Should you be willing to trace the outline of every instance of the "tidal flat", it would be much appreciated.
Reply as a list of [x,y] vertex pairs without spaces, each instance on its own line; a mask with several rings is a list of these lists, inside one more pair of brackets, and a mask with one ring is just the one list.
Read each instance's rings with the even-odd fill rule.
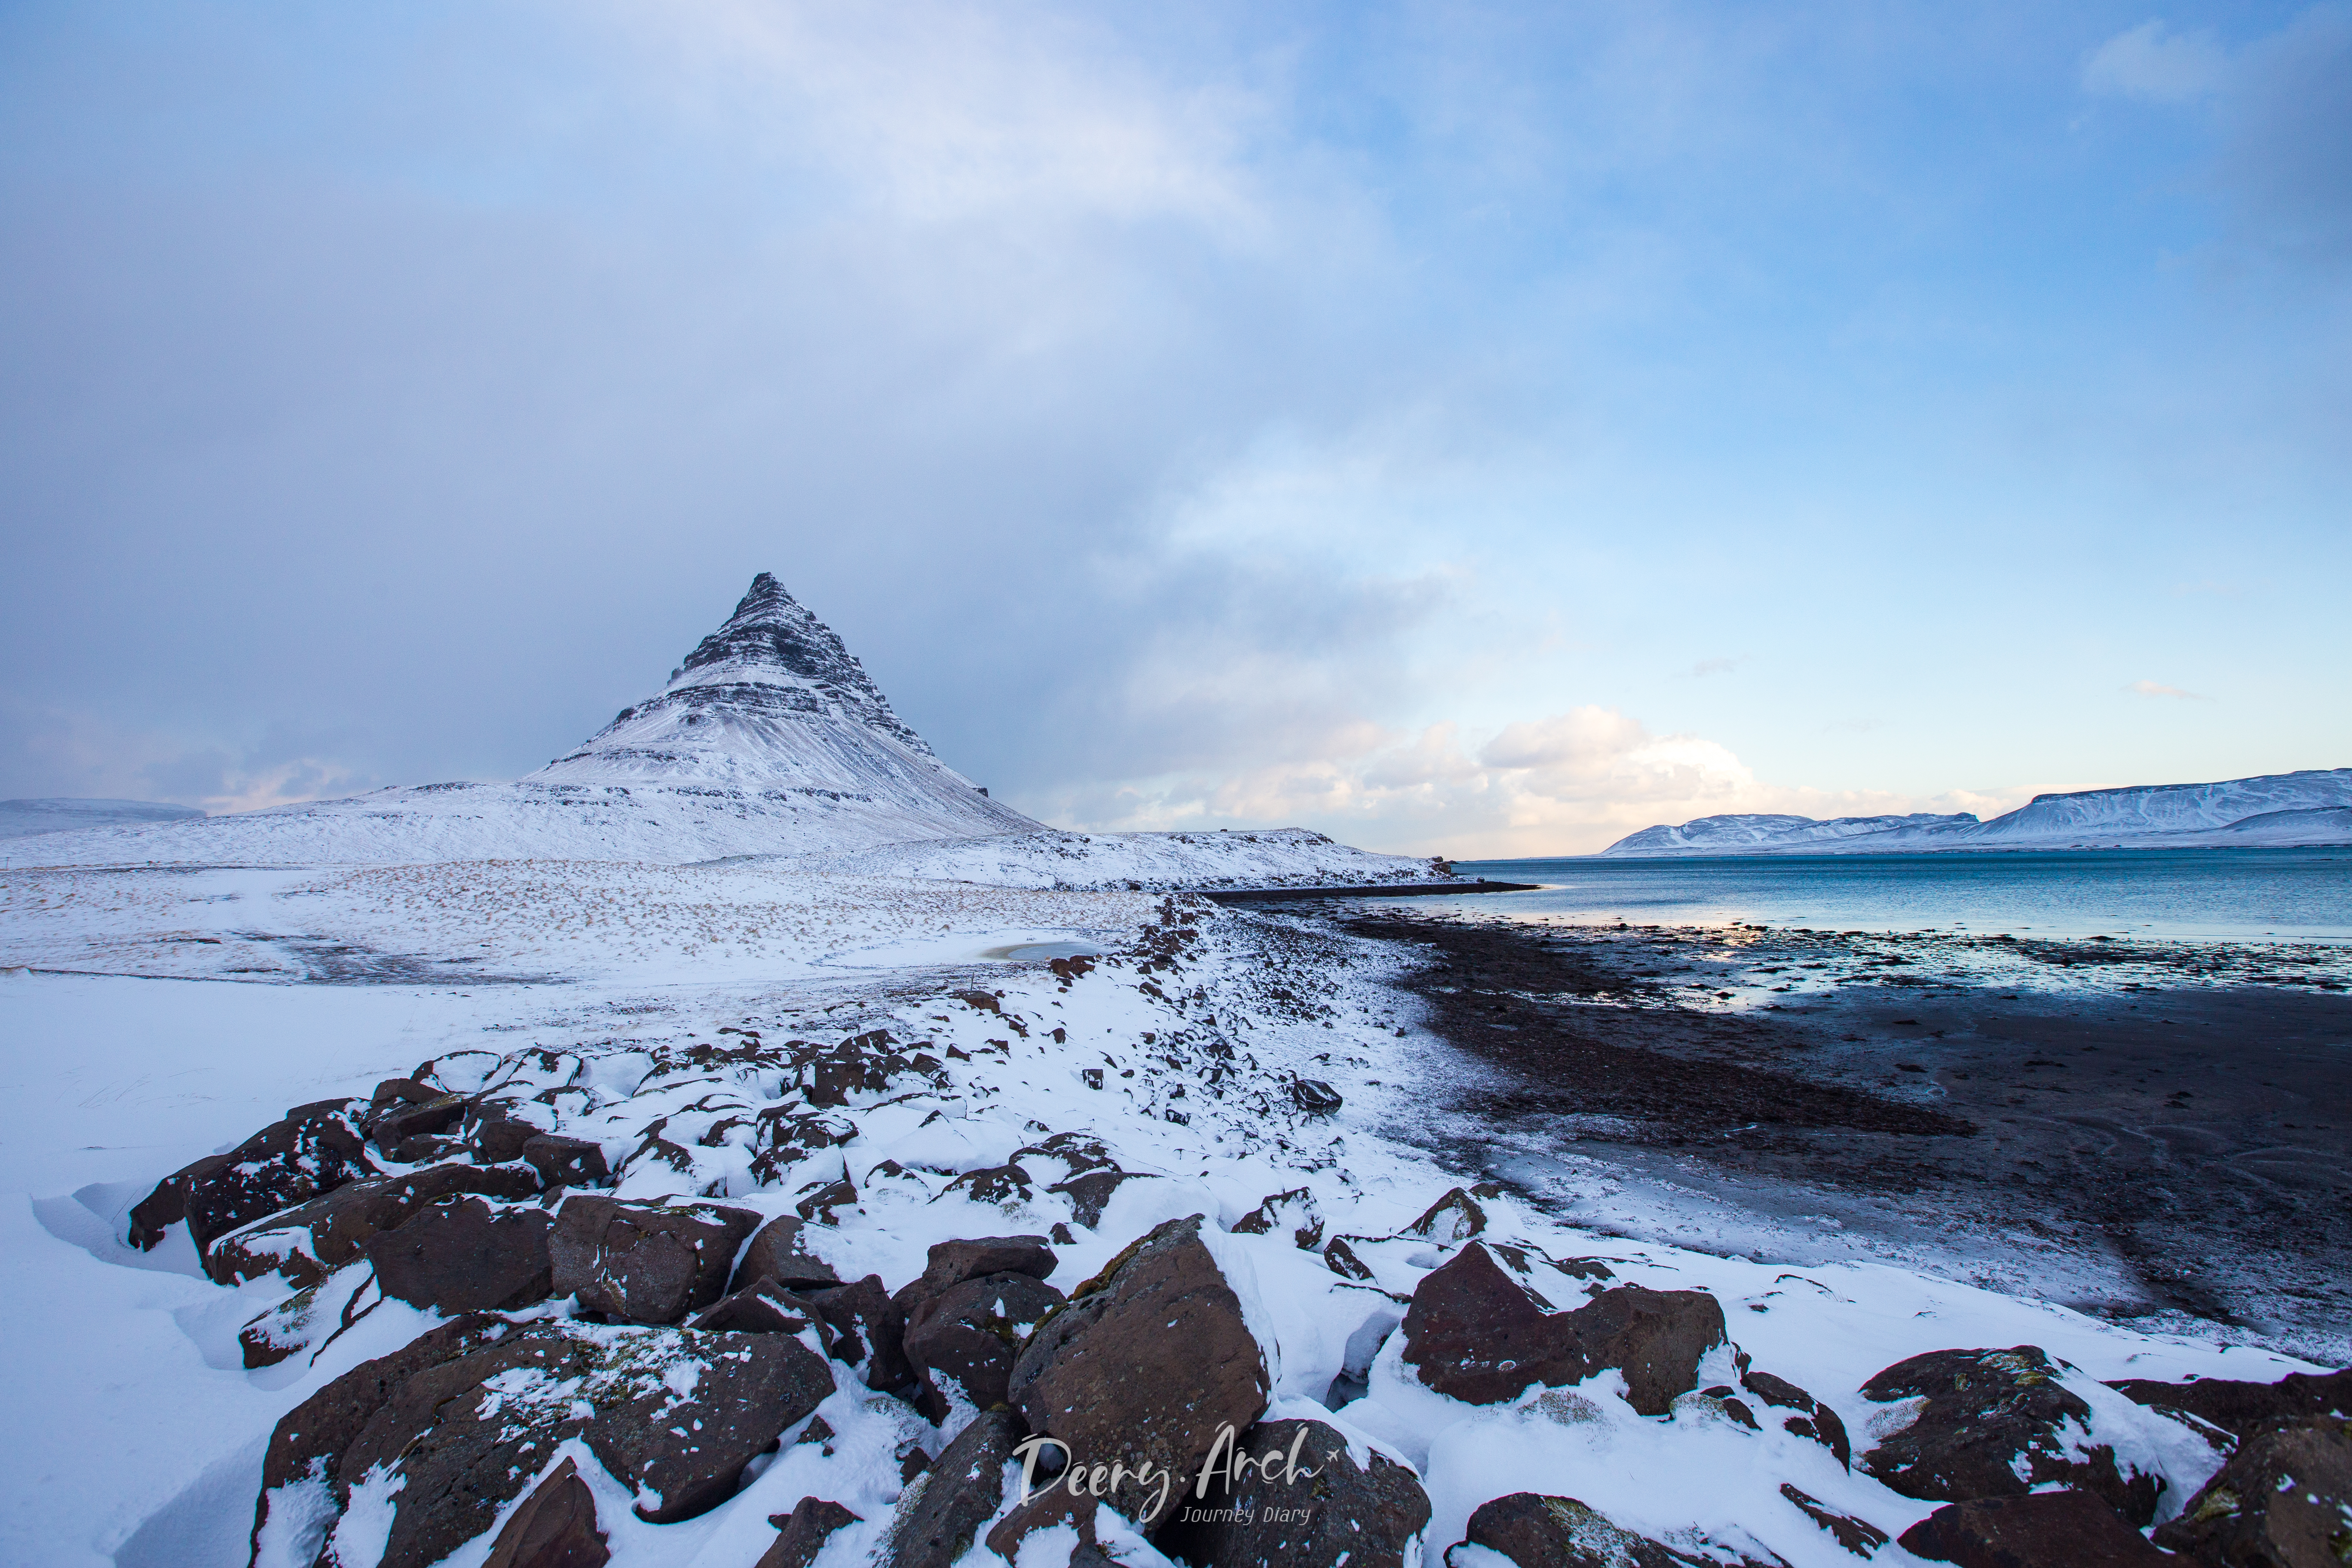
[[1402,1134],[1463,1169],[1513,1183],[1572,1222],[1793,1265],[1873,1257],[2175,1331],[2250,1340],[2339,1363],[2347,1355],[2352,1297],[2352,950],[2332,943],[2032,939],[1709,926],[1590,926],[1525,921],[1458,907],[1332,911],[1352,933],[1407,944],[1421,959],[1402,979],[1446,1048],[1430,1059],[1423,1109]]

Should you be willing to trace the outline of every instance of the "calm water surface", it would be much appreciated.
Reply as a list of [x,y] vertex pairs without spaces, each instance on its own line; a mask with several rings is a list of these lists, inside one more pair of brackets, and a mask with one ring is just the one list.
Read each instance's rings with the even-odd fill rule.
[[1464,874],[1541,885],[1532,892],[1413,901],[1418,904],[1460,903],[1527,918],[1581,923],[1751,923],[1878,931],[1957,931],[2068,936],[2100,934],[2202,938],[2352,941],[2352,849],[2223,849],[1881,856],[1706,857],[1664,860],[1614,860],[1588,858],[1459,862]]

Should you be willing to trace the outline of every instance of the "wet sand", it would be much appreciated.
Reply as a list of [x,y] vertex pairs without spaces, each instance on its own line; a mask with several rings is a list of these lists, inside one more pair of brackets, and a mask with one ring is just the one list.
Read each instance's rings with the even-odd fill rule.
[[1535,1186],[1529,1172],[1606,1171],[1754,1217],[1753,1227],[1727,1226],[1727,1250],[1881,1256],[1953,1268],[2110,1316],[2204,1324],[2340,1363],[2352,1321],[2352,993],[2343,989],[2341,950],[2018,942],[1738,929],[1563,927],[1389,910],[1333,914],[1357,934],[1411,943],[1425,961],[1403,983],[1425,1005],[1425,1025],[1476,1067],[1447,1078],[1426,1138],[1465,1166]]

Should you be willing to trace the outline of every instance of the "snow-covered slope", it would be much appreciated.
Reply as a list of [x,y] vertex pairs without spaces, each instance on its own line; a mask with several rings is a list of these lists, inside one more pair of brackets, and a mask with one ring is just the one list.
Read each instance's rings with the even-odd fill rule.
[[1621,840],[1601,853],[1620,857],[1795,853],[1902,853],[2011,848],[2284,847],[2352,843],[2352,768],[2306,771],[2207,784],[2129,787],[2038,795],[2025,806],[1984,823],[1971,816],[1845,818],[1819,822],[1800,816],[1723,816],[1647,828]]
[[894,846],[866,850],[805,857],[791,864],[828,874],[976,883],[1003,888],[1147,889],[1385,885],[1454,879],[1438,862],[1356,850],[1307,829],[1292,828],[1242,832],[1082,834],[1055,830]]
[[0,839],[10,838],[110,826],[154,823],[203,817],[206,814],[195,808],[152,802],[95,798],[26,798],[0,801]]
[[191,821],[103,828],[51,836],[0,849],[0,864],[373,864],[483,858],[587,858],[687,862],[742,854],[793,854],[1032,830],[1039,826],[949,769],[898,715],[838,637],[763,573],[727,622],[689,654],[661,694],[628,708],[576,750],[513,784],[452,783],[383,789],[360,796]]
[[1791,815],[1731,814],[1701,818],[1679,826],[1657,825],[1628,837],[1603,852],[1612,855],[1681,854],[1735,854],[1767,848],[1826,846],[1836,841],[1909,829],[1935,829],[1975,824],[1979,820],[1973,814],[1885,816],[1820,820]]

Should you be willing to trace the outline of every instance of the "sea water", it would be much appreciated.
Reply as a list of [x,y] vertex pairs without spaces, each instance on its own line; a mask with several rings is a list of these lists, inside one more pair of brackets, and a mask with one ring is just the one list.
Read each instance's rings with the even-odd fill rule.
[[2222,940],[2352,941],[2352,849],[2213,849],[1682,858],[1653,859],[1577,858],[1458,862],[1463,875],[1538,885],[1534,891],[1413,900],[1423,904],[1462,903],[1501,914],[1572,923],[1705,924],[1738,922],[1825,929],[2056,936],[2146,936]]

